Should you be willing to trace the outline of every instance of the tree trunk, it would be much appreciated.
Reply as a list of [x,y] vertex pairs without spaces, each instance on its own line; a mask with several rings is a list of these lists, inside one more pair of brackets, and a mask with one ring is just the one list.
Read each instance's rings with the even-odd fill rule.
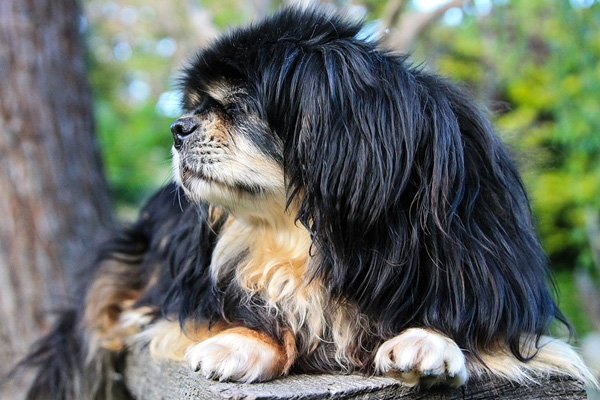
[[50,323],[49,311],[57,308],[59,299],[65,300],[74,286],[76,272],[88,257],[86,252],[113,219],[107,185],[102,172],[98,146],[95,138],[91,94],[87,79],[80,25],[82,20],[77,0],[0,0],[0,322],[0,373],[5,372]]

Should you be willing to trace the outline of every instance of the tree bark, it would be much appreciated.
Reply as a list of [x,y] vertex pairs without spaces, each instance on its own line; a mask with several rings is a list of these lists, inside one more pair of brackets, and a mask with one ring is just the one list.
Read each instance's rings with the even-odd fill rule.
[[102,172],[99,150],[94,134],[91,91],[87,81],[81,27],[82,20],[77,0],[0,0],[0,361],[0,373],[5,372],[50,323],[49,312],[59,305],[58,299],[64,299],[73,289],[78,268],[86,262],[88,249],[99,238],[104,226],[112,224],[112,212],[107,185]]

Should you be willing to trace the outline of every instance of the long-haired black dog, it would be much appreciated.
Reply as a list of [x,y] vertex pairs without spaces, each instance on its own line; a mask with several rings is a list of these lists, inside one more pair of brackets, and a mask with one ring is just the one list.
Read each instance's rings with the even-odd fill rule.
[[65,315],[52,333],[38,343],[28,362],[40,368],[29,399],[62,399],[109,398],[111,389],[100,377],[110,377],[109,364],[131,344],[148,343],[153,356],[180,359],[210,378],[249,382],[269,380],[292,371],[390,373],[411,386],[418,383],[461,385],[471,375],[491,374],[518,382],[557,372],[594,382],[576,353],[565,343],[544,336],[554,318],[566,323],[549,290],[547,261],[534,230],[528,199],[513,161],[485,117],[462,92],[441,78],[408,66],[406,60],[360,38],[361,25],[319,11],[287,9],[251,27],[232,31],[198,54],[182,76],[185,114],[172,125],[175,181],[150,199],[136,223],[105,245],[98,257],[81,307]]

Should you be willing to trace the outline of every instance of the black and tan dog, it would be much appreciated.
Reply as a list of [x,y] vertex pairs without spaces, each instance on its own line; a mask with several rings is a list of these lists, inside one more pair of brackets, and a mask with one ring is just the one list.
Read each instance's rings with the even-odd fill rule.
[[175,183],[160,190],[146,205],[136,223],[105,245],[97,255],[81,307],[65,313],[55,330],[37,344],[28,362],[40,368],[30,399],[111,398],[110,367],[127,346],[148,343],[154,356],[180,360],[210,378],[251,382],[273,379],[293,371],[393,374],[405,383],[462,385],[470,375],[490,374],[516,381],[532,380],[554,372],[594,381],[576,353],[565,343],[545,336],[553,320],[565,321],[549,292],[547,260],[534,231],[529,203],[517,170],[486,118],[464,94],[443,79],[407,65],[405,59],[380,48],[377,43],[360,39],[361,25],[319,11],[287,9],[257,24],[227,34],[199,53],[182,75],[184,115],[172,125]]

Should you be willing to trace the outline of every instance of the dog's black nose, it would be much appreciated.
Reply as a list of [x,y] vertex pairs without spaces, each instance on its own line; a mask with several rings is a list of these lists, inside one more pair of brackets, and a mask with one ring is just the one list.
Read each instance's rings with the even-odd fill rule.
[[183,139],[194,132],[199,125],[193,117],[184,117],[175,121],[170,127],[173,137],[174,141],[174,145],[176,149],[180,149],[183,144]]

